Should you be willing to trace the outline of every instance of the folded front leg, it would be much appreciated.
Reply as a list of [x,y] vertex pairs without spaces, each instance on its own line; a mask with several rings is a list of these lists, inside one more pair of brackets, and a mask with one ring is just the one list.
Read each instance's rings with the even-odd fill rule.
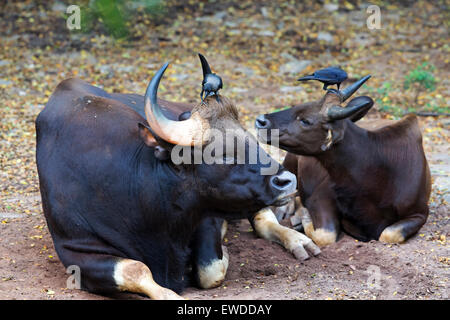
[[[312,239],[318,246],[322,247],[336,242],[338,234],[338,225],[332,218],[330,223],[325,223],[322,221],[316,222],[314,223],[312,218],[309,212],[305,207],[302,206],[297,209],[295,216],[300,218],[306,235]],[[327,217],[327,212],[320,212],[325,221]]]
[[279,224],[274,214],[270,208],[265,208],[258,212],[251,220],[252,225],[257,234],[262,238],[279,243],[281,245],[294,255],[298,260],[305,260],[309,258],[308,250],[314,257],[320,253],[319,247],[314,244],[313,241],[303,234],[287,227],[285,227]]
[[417,213],[419,214],[414,214],[387,227],[383,231],[379,237],[379,241],[390,243],[401,243],[416,233],[417,233],[426,221],[427,219],[427,213]]
[[222,284],[225,278],[228,266],[228,261],[229,257],[227,252],[226,247],[222,246],[222,241],[227,229],[227,223],[225,220],[218,218],[205,218],[197,228],[193,236],[191,245],[192,249],[193,267],[194,276],[197,281],[198,286],[205,289],[217,287]]
[[183,298],[171,290],[158,285],[154,280],[151,271],[144,263],[130,259],[121,259],[115,264],[113,277],[119,290],[145,294],[152,299],[161,300],[181,300]]

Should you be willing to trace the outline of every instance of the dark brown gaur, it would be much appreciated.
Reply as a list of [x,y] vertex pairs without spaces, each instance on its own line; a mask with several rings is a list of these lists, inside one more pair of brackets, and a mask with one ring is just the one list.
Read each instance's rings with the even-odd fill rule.
[[[186,147],[190,161],[197,146],[210,147],[208,128],[224,133],[228,130],[234,130],[238,139],[249,142],[255,140],[240,124],[236,106],[223,95],[218,99],[208,95],[202,103],[193,106],[157,99],[157,88],[167,64],[153,76],[145,96],[135,94],[109,93],[78,79],[68,79],[59,84],[36,120],[36,159],[44,214],[59,258],[66,267],[76,264],[81,272],[80,287],[91,292],[110,293],[129,291],[144,294],[155,299],[177,299],[185,286],[194,285],[204,288],[217,287],[224,280],[228,265],[228,257],[221,244],[226,231],[226,219],[249,219],[258,235],[278,242],[300,259],[308,259],[309,253],[317,255],[321,250],[306,236],[292,229],[279,225],[269,206],[283,205],[296,188],[296,177],[269,157],[265,164],[261,161],[238,163],[175,162],[171,153],[179,144]],[[271,174],[263,175],[260,170],[273,164],[276,170]],[[249,144],[244,144],[243,153],[248,156],[252,151]],[[232,154],[239,154],[233,140],[230,147]],[[258,155],[265,151],[256,144]],[[224,159],[218,148],[217,159]]]
[[341,229],[359,240],[366,241],[373,239],[391,243],[403,242],[417,232],[426,221],[429,211],[427,204],[430,196],[431,182],[429,169],[422,145],[422,137],[416,116],[409,115],[396,122],[379,121],[358,125],[353,123],[362,118],[373,105],[373,101],[370,97],[362,96],[352,99],[345,108],[341,105],[371,76],[367,76],[341,91],[329,90],[321,100],[297,105],[289,109],[258,116],[256,123],[259,139],[270,144],[263,130],[267,130],[267,136],[278,136],[280,148],[289,151],[282,165],[298,176],[298,187],[301,203],[295,214],[301,219],[306,234],[318,244],[322,246],[336,241]]

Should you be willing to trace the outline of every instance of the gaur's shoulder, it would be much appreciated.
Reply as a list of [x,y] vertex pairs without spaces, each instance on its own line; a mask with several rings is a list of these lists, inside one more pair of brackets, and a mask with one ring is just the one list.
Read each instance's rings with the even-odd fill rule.
[[422,133],[421,133],[418,119],[416,115],[412,114],[409,114],[399,120],[395,121],[389,120],[385,122],[387,124],[384,126],[380,126],[376,129],[372,131],[378,138],[387,139],[391,141],[394,140],[406,140],[421,141],[422,137]]
[[400,132],[398,133],[402,132],[405,134],[411,135],[415,137],[421,137],[421,133],[419,125],[418,117],[414,114],[409,114],[404,117],[395,123],[393,125],[394,128]]

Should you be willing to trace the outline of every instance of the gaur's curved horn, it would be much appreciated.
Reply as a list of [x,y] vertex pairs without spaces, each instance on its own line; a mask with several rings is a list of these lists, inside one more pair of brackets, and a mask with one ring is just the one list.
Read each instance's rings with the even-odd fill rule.
[[206,59],[202,54],[198,53],[202,66],[203,73],[203,77],[205,78],[207,74],[211,74],[212,72],[210,67]]
[[337,106],[331,106],[328,110],[327,114],[328,118],[328,120],[332,121],[339,120],[349,117],[356,113],[362,109],[367,107],[367,104],[357,104],[359,105],[349,106],[345,108],[344,108]]
[[157,92],[160,81],[169,64],[170,63],[165,63],[158,71],[151,80],[147,88],[145,95],[145,112],[148,123],[153,132],[162,139],[172,144],[187,146],[192,146],[195,144],[202,144],[204,140],[203,134],[209,127],[209,122],[201,117],[198,112],[194,112],[189,119],[182,121],[174,121],[169,119],[163,114],[162,110],[157,101]]
[[346,100],[356,92],[371,76],[372,75],[367,75],[351,85],[340,91],[340,93],[342,97],[342,101],[344,101]]

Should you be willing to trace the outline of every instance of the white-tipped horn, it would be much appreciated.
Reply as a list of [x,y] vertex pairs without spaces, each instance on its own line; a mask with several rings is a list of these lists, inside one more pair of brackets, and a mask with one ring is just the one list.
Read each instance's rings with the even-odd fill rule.
[[189,119],[181,121],[174,121],[169,119],[163,114],[162,110],[157,101],[157,92],[160,81],[169,64],[170,63],[165,63],[158,71],[149,83],[145,96],[145,112],[148,123],[153,132],[162,139],[170,143],[185,146],[202,145],[207,139],[204,134],[209,127],[209,122],[201,117],[197,112],[194,112]]

